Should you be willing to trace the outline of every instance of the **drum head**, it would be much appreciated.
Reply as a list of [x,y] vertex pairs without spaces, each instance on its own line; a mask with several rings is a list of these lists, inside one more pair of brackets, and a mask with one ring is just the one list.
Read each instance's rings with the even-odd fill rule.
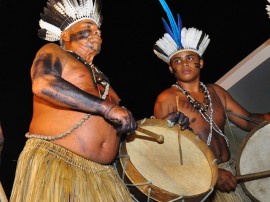
[[[243,140],[240,145],[238,154],[237,159],[237,165],[236,169],[237,171],[237,175],[243,175],[261,172],[268,171],[270,170],[270,160],[269,156],[270,150],[270,122],[265,122],[260,125],[249,133]],[[254,201],[267,202],[269,201],[270,193],[270,179],[268,176],[267,178],[263,178],[255,180],[245,182],[241,183],[241,185],[248,196],[249,195]]]
[[165,201],[169,199],[171,200],[181,196],[188,198],[201,195],[207,193],[215,185],[217,178],[217,166],[210,150],[202,140],[191,132],[187,130],[181,131],[180,138],[183,164],[180,163],[180,157],[178,137],[178,127],[176,126],[169,128],[166,120],[154,119],[146,119],[138,122],[140,127],[160,135],[164,136],[164,143],[158,143],[155,139],[137,131],[129,135],[125,143],[121,148],[122,152],[128,154],[130,160],[126,161],[121,159],[122,167],[127,161],[126,175],[134,185],[135,184],[147,182],[151,182],[153,185],[141,186],[137,187],[147,195],[150,187],[151,189],[151,197],[157,200]]

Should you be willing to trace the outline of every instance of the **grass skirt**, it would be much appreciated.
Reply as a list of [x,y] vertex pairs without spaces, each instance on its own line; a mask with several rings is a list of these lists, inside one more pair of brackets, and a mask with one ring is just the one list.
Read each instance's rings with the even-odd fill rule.
[[88,160],[77,155],[62,147],[47,141],[36,139],[28,139],[24,148],[19,157],[17,165],[15,178],[11,195],[10,202],[127,202],[132,201],[130,194],[124,183],[119,176],[115,167],[111,165],[102,165]]

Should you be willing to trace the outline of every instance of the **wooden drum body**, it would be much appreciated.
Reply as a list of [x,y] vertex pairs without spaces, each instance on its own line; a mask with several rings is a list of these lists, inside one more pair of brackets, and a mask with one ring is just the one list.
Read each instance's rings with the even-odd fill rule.
[[[237,163],[236,167],[237,175],[249,175],[253,173],[256,174],[268,171],[270,171],[270,156],[269,158],[270,150],[270,122],[264,122],[257,127],[248,134],[242,141],[240,145],[238,154],[237,159]],[[270,177],[265,177],[257,179],[250,181],[245,181],[241,183],[242,188],[251,199],[255,201],[266,202],[270,201]]]
[[120,161],[123,172],[122,173],[129,181],[131,186],[135,186],[144,197],[156,201],[174,201],[182,199],[185,201],[200,201],[208,196],[212,191],[217,179],[218,171],[217,165],[212,153],[205,143],[197,136],[188,130],[180,131],[180,138],[183,164],[180,163],[180,157],[178,135],[178,126],[168,127],[168,121],[159,119],[146,119],[138,121],[138,127],[142,128],[157,134],[164,136],[164,143],[158,143],[154,138],[147,136],[143,133],[138,131],[128,135],[127,140],[120,145]]

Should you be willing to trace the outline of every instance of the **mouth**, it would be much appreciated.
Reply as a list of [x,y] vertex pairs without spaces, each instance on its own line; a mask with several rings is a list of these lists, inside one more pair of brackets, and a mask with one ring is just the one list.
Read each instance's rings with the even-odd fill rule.
[[86,51],[96,52],[94,53],[98,54],[100,52],[101,48],[101,44],[97,43],[99,42],[93,42],[92,40],[91,42],[83,43],[77,43],[79,47],[80,47]]
[[88,38],[86,45],[88,48],[93,49],[99,49],[100,45],[101,47],[101,42],[98,37],[94,36],[90,38]]
[[92,44],[90,44],[86,45],[87,48],[95,52],[99,53],[101,48],[99,47],[101,46],[96,46]]
[[192,73],[191,72],[191,70],[189,69],[185,69],[181,71],[183,72],[182,73],[185,75]]

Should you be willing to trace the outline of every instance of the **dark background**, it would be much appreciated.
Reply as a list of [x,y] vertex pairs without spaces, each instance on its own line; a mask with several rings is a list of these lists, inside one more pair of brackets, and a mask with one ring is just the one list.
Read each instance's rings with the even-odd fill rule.
[[[136,119],[148,118],[152,115],[154,102],[159,92],[173,84],[174,80],[165,63],[153,54],[153,45],[164,33],[161,17],[167,17],[158,0],[103,0],[103,10],[104,20],[102,26],[103,44],[101,53],[96,58],[94,62],[109,78],[113,87],[117,92],[122,100],[121,104],[132,111]],[[10,0],[0,1],[1,28],[1,46],[0,50],[1,62],[0,73],[1,91],[0,118],[5,138],[4,148],[2,154],[1,173],[1,182],[9,198],[15,172],[17,158],[23,147],[26,140],[24,135],[28,130],[32,112],[32,99],[30,75],[30,68],[36,51],[47,42],[37,38],[39,15],[47,1],[35,0],[20,1]],[[169,6],[174,14],[180,12],[184,27],[194,27],[204,31],[209,34],[211,41],[204,55],[205,64],[202,73],[202,81],[206,83],[214,83],[238,63],[268,39],[270,35],[270,20],[265,9],[268,0],[229,0],[225,1],[195,0],[166,0]]]

